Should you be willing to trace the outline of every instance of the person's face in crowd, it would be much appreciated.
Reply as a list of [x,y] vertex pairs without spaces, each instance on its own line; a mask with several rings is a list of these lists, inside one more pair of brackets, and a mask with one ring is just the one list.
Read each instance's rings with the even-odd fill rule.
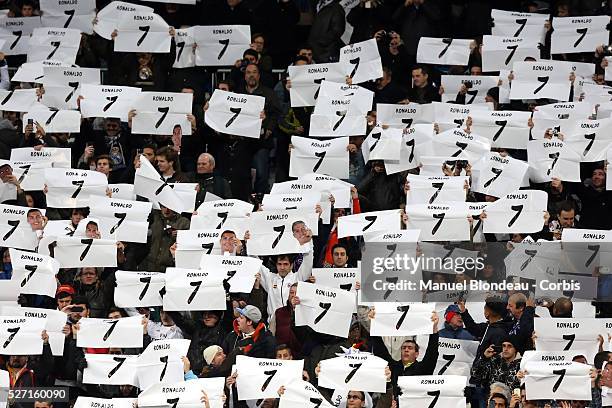
[[524,309],[519,309],[516,304],[515,300],[510,299],[507,305],[507,309],[512,315],[515,319],[519,319],[521,316]]
[[237,321],[239,330],[243,333],[248,333],[252,332],[253,328],[252,327],[252,322],[249,320],[244,316],[240,314]]
[[85,234],[87,238],[100,238],[100,234],[99,232],[98,225],[92,222],[89,222],[86,227],[86,229]]
[[215,314],[211,312],[204,312],[203,315],[202,320],[205,327],[215,327],[219,321],[219,317]]
[[151,147],[147,147],[143,149],[142,153],[149,162],[153,162],[155,158],[155,153],[154,149],[150,148]]
[[110,172],[110,163],[108,159],[106,158],[101,158],[103,159],[98,159],[96,163],[96,171],[100,172],[108,176]]
[[559,5],[557,9],[557,16],[560,17],[568,17],[570,16],[569,11],[569,7],[566,5]]
[[305,61],[303,60],[299,60],[294,63],[295,66],[301,66],[309,64]]
[[170,209],[164,206],[160,206],[160,209],[163,217],[167,219],[172,218],[176,213]]
[[21,8],[21,13],[23,17],[32,17],[34,12],[34,9],[32,5],[23,5]]
[[241,0],[227,0],[227,3],[229,7],[236,7],[239,3],[240,5]]
[[79,312],[71,312],[70,314],[70,318],[73,322],[77,322],[82,318],[88,317],[89,313],[89,311],[86,305],[84,304],[75,304],[72,306],[80,307],[83,309]]
[[502,349],[501,354],[502,358],[506,359],[507,360],[511,360],[515,358],[517,352],[515,348],[512,343],[508,342],[503,342],[502,345]]
[[257,66],[251,64],[251,65],[247,66],[246,70],[245,71],[245,80],[248,86],[253,87],[257,87],[259,83],[260,77],[260,75],[259,70]]
[[599,85],[605,85],[605,75],[603,74],[595,74],[593,77],[594,82]]
[[231,232],[227,232],[223,233],[220,240],[221,240],[221,248],[223,253],[228,252],[232,253],[235,249],[234,238],[235,240],[236,236],[235,233]]
[[489,264],[486,264],[482,270],[480,274],[480,277],[484,279],[487,279],[492,277],[494,272],[494,268],[493,265]]
[[[182,93],[194,94],[195,92],[193,88],[182,88],[181,90],[181,94]],[[169,2],[168,4],[170,4]]]
[[213,172],[214,168],[211,163],[210,158],[206,155],[202,155],[198,158],[197,163],[197,173],[200,174],[209,174]]
[[157,166],[159,170],[162,174],[165,173],[169,172],[172,170],[173,162],[169,162],[166,158],[167,157],[163,156],[158,155],[156,158]]
[[372,163],[372,168],[375,173],[385,173],[385,169],[384,162],[382,161],[376,161]]
[[97,273],[95,268],[91,267],[83,267],[80,276],[81,283],[85,285],[91,285],[97,282]]
[[119,134],[120,130],[120,121],[112,119],[106,119],[105,122],[105,130],[107,135],[111,137],[113,137]]
[[297,287],[293,286],[291,286],[289,291],[288,300],[288,304],[291,304],[292,299],[296,296],[297,291]]
[[361,327],[359,323],[353,323],[351,327],[350,327],[348,339],[350,343],[357,343],[361,338]]
[[47,401],[35,401],[34,404],[34,408],[52,408],[53,406],[53,404]]
[[57,299],[57,302],[58,310],[62,310],[65,307],[69,305],[72,301],[72,296],[68,295],[68,296],[61,298]]
[[222,365],[226,358],[226,354],[222,351],[224,350],[221,350],[216,353],[211,362],[211,365],[215,367],[218,367]]
[[145,307],[140,307],[136,309],[139,314],[148,318],[150,317],[150,309]]
[[334,266],[337,267],[343,267],[347,264],[348,260],[348,256],[345,248],[341,247],[339,247],[334,249],[332,254]]
[[493,404],[493,408],[507,408],[506,403],[504,399],[499,397],[495,397],[490,400],[495,404]]
[[71,221],[74,226],[78,225],[80,221],[84,218],[85,218],[81,211],[73,211],[71,215]]
[[365,407],[365,403],[363,395],[363,393],[358,391],[351,391],[347,394],[347,398],[346,407],[349,408],[358,408]]
[[170,315],[166,312],[165,311],[161,311],[160,314],[160,319],[163,325],[166,326],[173,326],[174,324],[174,322]]
[[265,45],[265,41],[263,37],[262,36],[258,36],[254,38],[252,44],[251,43],[251,48],[259,53],[261,53],[262,52]]
[[568,211],[566,211],[562,210],[559,214],[558,219],[561,226],[561,227],[566,228],[572,228],[574,224],[575,211],[572,209]]
[[254,55],[249,54],[245,55],[244,58],[242,58],[250,64],[257,64],[258,60]]
[[225,91],[230,91],[228,83],[219,83],[217,89]]
[[41,212],[37,210],[35,211],[31,211],[27,216],[27,220],[31,227],[34,231],[43,229],[43,222],[44,220]]
[[150,53],[139,53],[137,57],[139,65],[142,67],[142,66],[146,66],[150,64],[152,60],[152,54]]
[[292,268],[292,264],[289,260],[289,259],[283,257],[276,260],[276,268],[278,273],[281,277],[285,277],[286,276],[291,272]]
[[334,209],[334,213],[333,214],[334,218],[334,222],[336,222],[338,218],[346,215],[346,213],[345,209],[341,208],[337,208],[339,209]]
[[600,382],[601,386],[612,387],[612,363],[606,363],[602,369],[601,372],[601,377]]
[[572,361],[584,364],[589,364],[584,356],[577,356],[579,357],[575,357]]
[[290,349],[286,348],[285,349],[277,350],[276,353],[276,359],[283,360],[293,360],[293,357]]
[[455,328],[458,328],[463,327],[463,321],[461,315],[457,313],[451,319],[449,323],[451,323],[449,324]]
[[482,68],[479,66],[472,66],[470,70],[470,74],[473,76],[478,76],[482,75]]
[[182,135],[182,129],[180,125],[178,125],[173,128],[173,137],[181,137]]
[[11,259],[9,250],[8,249],[4,251],[3,256],[3,263],[8,264],[6,263],[11,263]]
[[108,313],[108,318],[111,319],[118,319],[122,318],[121,313],[118,311],[113,311]]
[[528,401],[526,398],[526,391],[525,389],[521,389],[521,408],[537,408],[537,404],[534,402]]
[[408,362],[415,362],[419,354],[418,350],[417,352],[415,343],[411,342],[404,342],[401,347],[401,361],[405,363]]
[[34,199],[31,194],[27,194],[25,195],[26,201],[26,203],[29,208],[33,208],[35,206]]
[[358,149],[360,149],[362,144],[364,140],[364,137],[360,136],[353,136],[349,137],[349,142],[350,144],[354,144],[357,148]]
[[419,88],[425,87],[427,84],[428,78],[428,74],[425,74],[421,68],[417,68],[412,70],[412,78],[414,86],[414,87]]
[[127,396],[131,394],[133,389],[133,386],[131,385],[120,385],[119,388],[121,396]]
[[298,223],[294,225],[292,229],[293,235],[298,241],[302,242],[307,232],[306,224],[302,223]]
[[20,368],[24,367],[27,363],[28,361],[28,357],[26,356],[21,356],[11,355],[9,358],[9,367],[14,368]]
[[302,56],[308,59],[308,63],[312,65],[313,53],[312,49],[306,48],[302,48],[304,49],[300,49],[298,53],[299,56]]
[[166,12],[168,12],[170,14],[176,13],[178,9],[178,5],[173,3],[166,3],[165,6]]
[[434,274],[432,277],[432,281],[435,283],[445,283],[446,281],[446,280],[443,274]]
[[511,242],[515,243],[519,243],[523,241],[524,238],[523,237],[521,234],[513,234],[512,233]]
[[592,185],[597,188],[601,188],[605,186],[606,180],[606,175],[603,169],[597,169],[593,171],[591,181],[592,181]]

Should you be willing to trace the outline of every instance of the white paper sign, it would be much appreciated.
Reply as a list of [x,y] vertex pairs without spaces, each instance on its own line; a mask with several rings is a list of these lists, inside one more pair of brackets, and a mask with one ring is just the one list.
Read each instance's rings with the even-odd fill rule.
[[353,292],[356,292],[356,282],[361,280],[360,268],[313,268],[312,274],[315,278],[315,283],[322,286],[345,290]]
[[69,170],[52,168],[50,169],[45,169],[45,181],[48,190],[46,195],[47,205],[54,208],[76,208],[89,206],[90,201],[90,197],[94,192],[98,192],[98,195],[103,195],[106,191],[108,184],[108,180],[104,174],[96,171],[71,169]]
[[139,357],[137,372],[139,385],[141,389],[145,389],[154,384],[162,383],[166,384],[179,382],[184,380],[183,364],[181,357],[186,356],[189,349],[190,340],[186,339],[162,339],[150,343]]
[[261,113],[264,109],[265,101],[264,97],[254,95],[238,94],[216,89],[209,101],[209,106],[204,116],[206,124],[216,131],[229,134],[253,138],[259,138],[261,133],[261,128],[262,124]]
[[238,373],[236,384],[239,400],[250,400],[262,398],[278,398],[277,390],[283,385],[292,381],[302,379],[304,360],[285,360],[254,358],[240,355],[236,357],[236,370]]
[[253,289],[253,285],[255,281],[255,275],[259,272],[263,262],[258,258],[235,256],[213,255],[202,255],[200,263],[200,270],[207,271],[213,276],[218,277],[224,281],[228,282],[230,286],[229,293],[249,293]]
[[180,68],[195,67],[195,53],[194,46],[196,45],[192,27],[184,29],[179,29],[175,30],[176,57],[172,68]]
[[495,36],[508,37],[531,38],[542,41],[545,34],[545,22],[549,19],[548,15],[536,13],[526,13],[493,9],[491,13],[491,17],[493,21],[492,34]]
[[470,46],[472,40],[467,40],[447,38],[441,38],[421,37],[417,49],[417,63],[423,63],[445,65],[467,65],[471,51]]
[[122,20],[127,15],[131,15],[140,12],[153,12],[153,8],[142,5],[119,1],[113,1],[101,10],[98,13],[96,17],[97,20],[93,30],[99,35],[107,40],[112,40],[111,33],[118,28],[118,22]]
[[469,116],[472,120],[471,131],[475,134],[489,139],[492,147],[520,149],[526,149],[529,138],[529,130],[528,123],[530,116],[530,112],[514,111],[485,111],[480,110],[471,112]]
[[361,42],[348,45],[340,49],[340,63],[344,63],[346,75],[352,78],[352,83],[357,84],[371,80],[375,80],[383,76],[382,64],[376,39],[372,39]]
[[526,397],[531,400],[542,399],[546,399],[565,400],[570,399],[591,400],[591,379],[589,375],[590,365],[573,362],[528,362],[525,367],[527,373],[525,380]]
[[555,178],[570,182],[580,182],[580,155],[568,147],[567,144],[557,139],[544,139],[540,140],[533,140],[528,142],[528,159],[530,167],[530,179],[537,183],[542,183],[547,182]]
[[432,141],[434,133],[434,124],[416,124],[411,127],[403,131],[400,149],[400,160],[385,160],[385,168],[388,175],[418,167],[420,162],[420,153],[422,145]]
[[128,355],[94,354],[85,354],[85,358],[88,366],[83,370],[83,384],[90,384],[121,385],[128,384],[138,386],[136,373],[137,361],[138,356]]
[[472,165],[472,191],[479,192],[490,196],[501,197],[518,190],[523,184],[523,180],[529,169],[529,165],[522,161],[515,159],[508,155],[502,156],[498,153],[491,152],[480,160]]
[[42,332],[45,328],[45,319],[32,317],[10,316],[2,316],[0,319],[0,352],[4,355],[41,355],[43,351],[43,341],[41,337]]
[[117,30],[117,35],[114,39],[114,52],[137,52],[160,53],[169,53],[171,45],[171,37],[169,33],[169,25],[158,15],[151,12],[135,12],[124,15],[118,23]]
[[291,152],[289,173],[290,177],[298,177],[303,174],[311,172],[315,173],[324,174],[342,179],[348,178],[349,174],[349,154],[347,148],[349,142],[348,137],[344,137],[326,141],[319,141],[307,138],[297,136],[293,136],[291,140],[293,148]]
[[572,71],[571,63],[563,61],[544,61],[540,62],[516,62],[512,65],[515,78],[512,82],[510,94],[510,99],[534,99],[545,98],[563,101],[569,100],[570,90],[570,82],[569,77]]
[[462,203],[452,204],[448,203],[446,204],[418,204],[407,206],[405,210],[408,217],[407,227],[411,229],[417,229],[421,230],[420,239],[424,241],[465,241],[470,239],[470,226],[467,218],[468,214],[466,206]]
[[13,275],[12,279],[20,282],[20,293],[25,294],[35,294],[55,297],[55,290],[57,285],[56,276],[61,265],[58,261],[50,257],[33,253],[10,249],[11,261],[13,269]]
[[249,255],[275,255],[291,253],[303,253],[309,250],[305,246],[301,246],[298,240],[294,236],[292,230],[292,226],[294,222],[299,221],[304,222],[307,228],[311,229],[316,236],[318,225],[318,215],[314,209],[310,210],[294,209],[296,210],[272,211],[259,211],[251,214],[249,231],[251,236],[247,244],[247,251]]
[[171,186],[159,174],[150,162],[142,155],[140,161],[141,165],[136,171],[134,186],[134,190],[135,194],[145,197],[166,207],[171,209],[176,212],[181,213],[188,207],[188,203],[184,203]]
[[357,236],[377,231],[381,232],[386,231],[400,229],[400,210],[387,210],[385,211],[379,211],[343,216],[338,218],[338,238],[343,238],[349,236]]
[[117,267],[117,249],[115,240],[84,238],[64,237],[60,237],[56,241],[57,245],[54,250],[52,256],[59,261],[64,268],[97,267]]
[[444,89],[444,93],[442,95],[442,102],[455,101],[462,85],[465,84],[469,87],[465,96],[465,104],[480,103],[484,103],[486,94],[489,89],[497,87],[498,83],[499,77],[495,76],[482,76],[452,75],[441,75],[441,83]]
[[165,285],[165,276],[163,273],[138,271],[125,271],[119,270],[115,272],[116,285],[114,292],[114,302],[117,307],[146,307],[159,306],[163,305],[161,292]]
[[131,106],[134,106],[134,101],[141,92],[141,88],[119,86],[97,85],[85,84],[81,86],[81,95],[85,98],[80,101],[81,112],[84,118],[95,117],[114,117],[119,118],[123,121],[127,121],[127,115]]
[[291,87],[289,90],[291,103],[291,107],[314,106],[318,97],[320,85],[323,81],[328,81],[342,83],[345,79],[344,64],[340,63],[328,63],[324,64],[314,64],[299,66],[288,66],[288,72],[291,83]]
[[608,39],[609,33],[606,26],[610,23],[609,16],[600,15],[602,16],[559,17],[554,17],[552,21],[551,48],[551,54],[591,52],[600,45],[608,43]]
[[402,393],[399,398],[399,406],[404,407],[417,406],[421,407],[430,406],[435,406],[441,408],[462,408],[465,404],[464,389],[467,383],[468,377],[452,375],[432,375],[430,376],[402,376],[398,377],[398,385]]
[[9,91],[5,90],[0,90],[0,109],[4,111],[24,112],[28,112],[36,102],[37,98],[35,89],[17,89]]
[[28,62],[48,60],[56,60],[68,64],[74,64],[79,47],[81,34],[80,30],[64,28],[55,28],[41,27],[33,30],[29,43]]
[[351,316],[356,302],[356,298],[355,294],[341,289],[336,289],[312,284],[305,282],[299,282],[297,290],[297,295],[300,299],[300,304],[296,306],[295,313],[295,321],[297,326],[307,325],[317,332],[329,334],[344,338],[348,336],[351,320]]
[[0,49],[5,55],[25,55],[28,51],[29,38],[35,28],[41,27],[41,20],[39,16],[33,16],[31,17],[8,17],[0,18],[0,40],[4,40],[4,44]]
[[163,309],[169,311],[198,310],[225,310],[226,306],[226,295],[222,283],[223,277],[207,271],[194,269],[166,268],[166,293],[163,298]]
[[376,313],[371,322],[371,327],[370,331],[372,336],[403,336],[429,334],[433,333],[432,313],[435,313],[435,303],[418,303],[410,304],[382,303],[376,306]]
[[142,316],[138,315],[134,316],[117,319],[105,319],[83,318],[78,322],[80,326],[77,338],[77,347],[82,347],[105,348],[112,347],[139,348],[143,347],[143,333]]
[[138,399],[138,407],[160,407],[160,402],[181,408],[194,408],[201,404],[201,399],[204,392],[207,395],[210,408],[222,408],[224,402],[222,397],[224,392],[224,380],[221,376],[211,378],[202,378],[171,384],[154,384],[139,394]]
[[196,58],[196,65],[201,66],[229,66],[234,65],[236,61],[242,59],[244,51],[250,48],[251,38],[250,26],[246,25],[228,25],[226,26],[195,26],[193,33],[197,46],[195,54]]
[[386,379],[384,373],[387,362],[383,359],[368,353],[355,353],[320,361],[320,371],[318,379],[318,385],[322,387],[337,390],[356,390],[360,390],[370,392],[385,392],[386,386]]
[[546,211],[548,199],[546,192],[538,190],[521,190],[514,193],[511,193],[488,205],[486,210],[487,218],[485,218],[483,225],[483,231],[486,233],[513,233],[517,232],[530,233],[534,233],[540,231],[544,224],[544,212]]
[[540,59],[539,41],[537,38],[521,37],[501,37],[486,35],[483,36],[482,57],[482,70],[488,72],[512,69],[513,63],[517,61],[523,61],[527,58],[531,58]]

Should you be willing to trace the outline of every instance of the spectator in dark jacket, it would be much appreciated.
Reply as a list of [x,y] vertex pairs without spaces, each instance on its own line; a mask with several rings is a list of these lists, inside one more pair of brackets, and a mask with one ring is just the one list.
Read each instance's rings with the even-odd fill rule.
[[465,307],[464,301],[457,302],[461,312],[461,316],[465,324],[466,328],[472,335],[481,340],[477,352],[476,361],[482,357],[484,351],[492,344],[500,345],[499,340],[506,337],[508,333],[508,323],[503,319],[506,315],[506,303],[500,298],[490,297],[486,299],[484,310],[484,315],[487,321],[486,323],[475,323],[473,319]]
[[474,336],[467,331],[464,326],[459,307],[454,304],[447,307],[444,317],[445,317],[444,329],[439,332],[439,336],[442,338],[449,338],[461,340],[475,340]]
[[199,187],[196,197],[196,209],[204,201],[207,193],[211,193],[224,199],[232,198],[231,189],[228,181],[220,175],[214,174],[215,164],[215,159],[210,153],[203,153],[197,158],[196,171],[193,175],[192,178],[194,182],[198,183]]
[[250,357],[263,358],[274,358],[276,350],[276,342],[273,336],[267,329],[262,319],[261,311],[256,306],[248,305],[243,308],[236,308],[239,314],[238,318],[234,321],[234,330],[226,336],[223,346],[224,351],[229,354],[235,349],[239,349],[246,355]]
[[365,177],[357,188],[364,211],[377,211],[394,209],[398,208],[402,200],[402,182],[403,178],[400,173],[387,175],[383,161],[372,161],[372,171]]
[[420,347],[415,340],[405,340],[401,347],[401,357],[399,362],[393,359],[384,345],[380,337],[372,337],[374,354],[388,361],[392,376],[392,381],[394,389],[394,395],[398,395],[398,390],[397,382],[399,376],[414,376],[433,375],[439,354],[438,350],[439,338],[438,329],[439,319],[435,311],[432,315],[433,329],[433,334],[429,335],[428,343],[424,358],[420,361],[417,361],[420,351]]
[[531,339],[534,328],[535,305],[533,299],[528,299],[523,293],[516,293],[509,296],[507,308],[512,317],[512,325],[509,334],[517,337],[518,344],[515,345],[518,350],[525,350]]
[[318,0],[315,6],[316,13],[311,28],[308,43],[312,46],[313,54],[313,59],[318,63],[323,63],[333,61],[337,61],[340,49],[343,45],[341,37],[345,29],[345,13],[344,9],[337,0]]
[[441,10],[436,0],[406,0],[402,2],[393,15],[393,19],[396,25],[400,27],[400,37],[404,40],[408,53],[412,56],[416,56],[418,44],[421,37],[437,37],[440,30]]
[[428,71],[422,66],[417,66],[412,69],[413,86],[408,93],[408,100],[411,102],[422,104],[430,103],[434,101],[440,101],[441,97],[437,88],[430,83]]

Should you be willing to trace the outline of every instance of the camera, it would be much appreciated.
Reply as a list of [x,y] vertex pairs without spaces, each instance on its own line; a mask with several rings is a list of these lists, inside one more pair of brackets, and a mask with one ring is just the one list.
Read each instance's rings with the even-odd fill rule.
[[608,46],[604,46],[603,49],[604,52],[603,53],[604,56],[612,56],[612,45],[606,45]]

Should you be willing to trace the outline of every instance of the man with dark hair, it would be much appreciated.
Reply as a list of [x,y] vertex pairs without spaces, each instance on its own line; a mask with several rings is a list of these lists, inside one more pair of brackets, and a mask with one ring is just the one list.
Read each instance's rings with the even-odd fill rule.
[[179,169],[179,164],[178,162],[179,158],[177,152],[172,148],[168,146],[164,146],[156,151],[156,159],[158,171],[160,172],[161,176],[165,181],[170,183],[179,182],[184,182],[185,180]]
[[408,93],[408,100],[411,102],[422,104],[430,103],[434,101],[440,101],[441,99],[438,89],[431,84],[428,71],[422,65],[417,65],[412,70],[412,76],[413,86]]
[[554,303],[552,307],[551,314],[552,317],[561,318],[572,318],[573,312],[573,304],[571,299],[566,297],[559,297]]
[[507,399],[504,395],[497,393],[496,393],[491,396],[490,401],[493,403],[488,406],[491,408],[508,408],[508,403]]
[[333,263],[331,266],[335,268],[342,268],[347,267],[349,259],[348,258],[348,252],[346,246],[342,244],[335,244],[332,248],[332,253]]
[[495,297],[490,297],[485,300],[484,313],[487,323],[475,323],[465,306],[465,301],[461,301],[457,302],[461,313],[462,318],[468,331],[477,338],[482,339],[478,348],[477,353],[476,360],[482,357],[484,351],[492,344],[498,344],[499,339],[507,337],[508,331],[508,326],[504,319],[506,315],[506,304],[501,298]]
[[111,184],[112,164],[110,156],[106,154],[103,154],[96,157],[95,162],[95,170],[105,175]]

